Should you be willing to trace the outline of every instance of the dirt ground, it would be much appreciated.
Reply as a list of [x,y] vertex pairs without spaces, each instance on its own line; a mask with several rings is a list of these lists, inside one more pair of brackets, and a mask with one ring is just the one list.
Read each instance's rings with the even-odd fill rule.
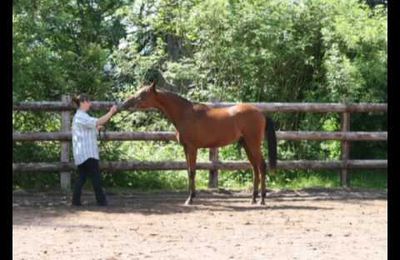
[[383,191],[327,190],[314,189],[295,191],[268,191],[266,206],[250,205],[250,192],[224,191],[200,191],[193,206],[183,206],[187,193],[179,192],[159,192],[155,193],[137,192],[117,194],[107,194],[110,204],[107,208],[95,206],[94,194],[90,191],[83,194],[83,206],[79,208],[69,206],[69,199],[62,194],[36,193],[13,193],[13,259],[193,259],[370,259],[387,259],[387,193]]

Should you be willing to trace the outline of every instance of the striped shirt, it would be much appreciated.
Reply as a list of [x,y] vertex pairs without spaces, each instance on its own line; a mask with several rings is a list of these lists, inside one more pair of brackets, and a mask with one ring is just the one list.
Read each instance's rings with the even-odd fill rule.
[[72,127],[72,136],[73,154],[75,165],[79,165],[86,161],[89,158],[99,159],[99,152],[97,142],[97,134],[96,123],[98,119],[90,116],[85,112],[79,109],[78,109],[76,113],[73,118]]

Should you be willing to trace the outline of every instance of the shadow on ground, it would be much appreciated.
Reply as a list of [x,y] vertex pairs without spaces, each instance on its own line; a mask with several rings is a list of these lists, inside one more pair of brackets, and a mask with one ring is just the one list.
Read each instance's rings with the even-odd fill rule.
[[93,211],[108,213],[129,213],[149,215],[156,214],[164,215],[167,214],[177,214],[188,213],[196,211],[210,211],[214,212],[228,211],[232,212],[243,211],[280,210],[331,210],[332,208],[321,206],[317,203],[312,206],[308,205],[301,205],[302,201],[306,202],[313,201],[341,201],[344,203],[354,203],[361,204],[370,200],[387,200],[387,191],[344,189],[306,189],[295,191],[291,190],[267,191],[266,206],[250,204],[251,193],[242,191],[232,191],[221,189],[217,190],[208,190],[198,191],[194,204],[190,206],[186,206],[183,204],[187,196],[187,192],[160,191],[156,192],[135,192],[107,193],[109,202],[109,206],[105,207],[100,207],[95,204],[94,193],[89,191],[83,193],[82,200],[84,206],[76,207],[70,206],[70,196],[59,192],[27,192],[19,191],[13,193],[13,212],[28,210],[39,210],[43,212],[43,217],[54,217],[65,214],[73,214],[80,211]]

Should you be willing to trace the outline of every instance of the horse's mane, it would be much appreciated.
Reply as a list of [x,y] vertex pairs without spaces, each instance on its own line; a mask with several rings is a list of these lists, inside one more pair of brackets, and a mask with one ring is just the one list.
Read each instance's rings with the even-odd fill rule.
[[157,92],[165,95],[181,102],[187,105],[189,105],[195,108],[201,108],[205,109],[209,107],[207,105],[197,102],[192,102],[185,98],[175,93],[161,88],[159,90],[157,87]]

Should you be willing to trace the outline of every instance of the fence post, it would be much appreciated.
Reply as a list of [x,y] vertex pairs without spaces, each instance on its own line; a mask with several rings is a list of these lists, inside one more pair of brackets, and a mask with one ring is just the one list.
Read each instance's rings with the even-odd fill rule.
[[[71,172],[60,172],[60,184],[63,191],[70,192],[71,186]],[[61,144],[61,154],[60,158],[61,162],[69,162],[70,146],[70,142],[68,141],[62,141]],[[62,111],[61,114],[61,131],[63,132],[67,131],[70,131],[70,111]],[[67,95],[63,95],[62,98],[62,102],[65,102],[70,103],[71,101],[71,97]]]
[[[218,188],[218,169],[211,169],[209,172],[209,179],[208,188]],[[217,162],[219,159],[219,152],[218,148],[210,148],[209,151],[209,158],[211,162],[212,163]]]
[[[208,188],[218,188],[218,169],[214,169],[214,168],[210,170],[209,171],[209,177]],[[210,148],[209,151],[209,159],[211,163],[217,162],[219,159],[219,152],[218,148]],[[213,103],[221,101],[218,98],[214,96],[210,96],[209,99],[209,101]]]
[[[350,154],[350,142],[346,140],[342,140],[341,145],[341,159],[343,163],[343,166],[342,166],[340,178],[341,186],[346,187],[348,187],[350,183],[349,182],[348,170],[347,165],[347,161],[349,160]],[[342,132],[346,132],[350,131],[350,112],[342,112],[341,129]]]

